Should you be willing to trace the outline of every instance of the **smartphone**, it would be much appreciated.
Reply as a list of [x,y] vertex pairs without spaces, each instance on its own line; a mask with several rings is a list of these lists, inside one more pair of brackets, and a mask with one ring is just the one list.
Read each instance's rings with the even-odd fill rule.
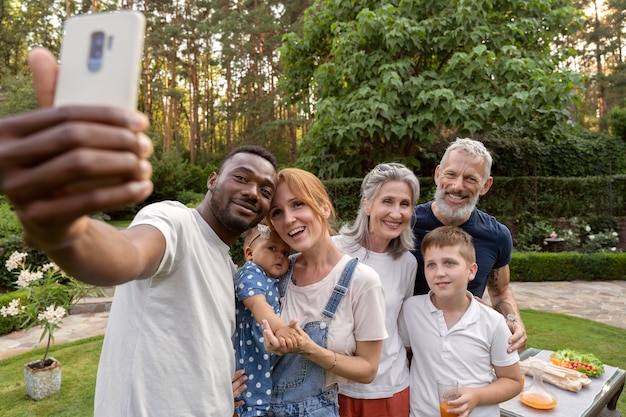
[[78,15],[68,18],[65,23],[54,102],[54,106],[73,105],[97,105],[121,107],[128,109],[136,109],[145,30],[145,17],[141,12],[126,10],[122,11]]

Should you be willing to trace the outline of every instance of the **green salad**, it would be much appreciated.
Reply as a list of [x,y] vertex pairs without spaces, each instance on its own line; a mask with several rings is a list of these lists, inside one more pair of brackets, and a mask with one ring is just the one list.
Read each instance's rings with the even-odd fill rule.
[[563,349],[553,353],[550,359],[551,362],[557,365],[571,369],[573,369],[592,377],[598,377],[604,373],[604,367],[602,361],[592,354],[588,353],[582,353],[568,349]]

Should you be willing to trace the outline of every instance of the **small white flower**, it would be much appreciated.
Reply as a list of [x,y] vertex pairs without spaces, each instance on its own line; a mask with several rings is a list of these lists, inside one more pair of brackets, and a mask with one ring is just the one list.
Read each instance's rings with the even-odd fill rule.
[[611,247],[610,250],[614,252],[618,249],[615,247]]
[[38,321],[45,321],[52,324],[56,324],[60,323],[62,319],[66,314],[66,310],[62,307],[57,307],[53,304],[48,306],[44,312],[38,314]]
[[[4,306],[0,308],[0,313],[3,317],[12,316],[16,316],[20,311],[20,299],[13,299],[9,304],[8,306]],[[22,309],[24,308],[23,306]]]
[[60,271],[60,269],[53,261],[42,266],[42,271],[46,272],[44,271],[52,270],[56,272]]
[[587,233],[591,232],[591,227],[588,225],[586,226],[585,227],[586,232],[589,232]]
[[42,271],[32,272],[28,270],[22,270],[19,275],[17,282],[17,285],[21,287],[27,287],[32,282],[43,277],[43,273]]
[[614,237],[617,237],[618,235],[618,233],[614,231],[610,234]]
[[591,240],[594,240],[595,239],[595,235],[590,235],[587,237]]
[[17,268],[19,267],[22,262],[27,256],[27,254],[25,253],[15,251],[14,253],[10,255],[10,256],[5,263],[5,265],[8,271],[12,271]]

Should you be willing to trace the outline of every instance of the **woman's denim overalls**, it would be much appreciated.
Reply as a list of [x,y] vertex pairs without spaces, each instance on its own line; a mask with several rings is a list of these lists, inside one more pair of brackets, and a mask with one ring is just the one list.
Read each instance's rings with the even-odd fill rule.
[[[270,409],[266,415],[277,417],[295,416],[300,417],[338,417],[337,394],[337,388],[336,384],[326,391],[326,371],[318,365],[308,360],[302,354],[287,354],[279,358],[273,370],[272,378],[273,384]],[[302,328],[318,346],[326,347],[330,323],[335,314],[337,307],[346,293],[356,266],[358,259],[351,259],[345,267],[337,284],[323,312],[324,319],[307,323]],[[288,284],[291,279],[295,257],[291,256],[289,269],[280,281],[281,294],[285,295]]]

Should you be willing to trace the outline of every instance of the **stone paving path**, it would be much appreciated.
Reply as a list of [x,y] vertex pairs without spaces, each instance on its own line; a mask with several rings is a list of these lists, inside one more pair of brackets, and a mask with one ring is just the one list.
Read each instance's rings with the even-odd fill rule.
[[[61,344],[85,338],[104,334],[109,314],[109,310],[112,297],[102,297],[94,299],[88,299],[80,303],[72,310],[72,314],[64,318],[61,327],[54,332],[55,344]],[[20,330],[6,335],[0,336],[0,360],[40,347],[45,347],[46,339],[39,343],[42,329],[38,326],[26,331]]]
[[521,309],[530,309],[558,313],[592,320],[626,329],[626,281],[575,281],[571,282],[540,282],[536,283],[516,282],[511,283],[513,291]]
[[[520,308],[552,312],[585,318],[626,329],[626,281],[575,281],[573,282],[543,282],[537,283],[515,282],[511,284]],[[112,298],[103,298],[95,301],[90,300],[82,306],[82,314],[73,314],[65,318],[61,328],[55,331],[55,343],[59,344],[93,336],[104,334],[109,313],[105,311]],[[39,328],[34,328],[27,332],[19,331],[0,337],[0,360],[45,345],[38,342],[41,333]]]

